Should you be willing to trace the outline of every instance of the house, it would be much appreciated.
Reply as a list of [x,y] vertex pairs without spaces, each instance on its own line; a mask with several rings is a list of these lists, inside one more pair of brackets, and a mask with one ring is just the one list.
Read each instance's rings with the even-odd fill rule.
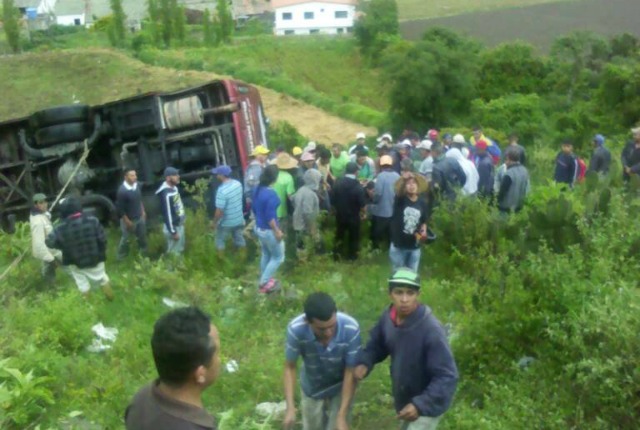
[[351,33],[353,29],[356,11],[357,0],[271,0],[275,15],[275,27],[274,31],[276,35],[335,34]]
[[[111,6],[109,0],[56,0],[53,14],[56,16],[56,24],[70,26],[92,26],[96,20],[112,14]],[[127,18],[126,24],[132,31],[140,29],[142,20],[147,14],[147,2],[142,0],[122,0],[123,9]]]

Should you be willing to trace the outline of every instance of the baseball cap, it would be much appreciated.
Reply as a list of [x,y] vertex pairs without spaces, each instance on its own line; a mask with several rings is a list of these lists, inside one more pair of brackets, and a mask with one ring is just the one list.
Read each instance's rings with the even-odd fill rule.
[[482,150],[487,149],[488,146],[486,141],[481,139],[482,140],[477,141],[475,146],[477,147],[475,148]]
[[179,175],[179,170],[173,167],[166,167],[164,171],[164,175],[165,177],[170,176],[175,176]]
[[315,157],[313,153],[309,152],[304,152],[301,157],[301,161],[314,161],[315,159]]
[[46,201],[46,195],[42,193],[36,193],[32,198],[33,204]]
[[227,177],[231,176],[232,169],[227,165],[221,165],[214,168],[210,172],[214,175],[221,175]]
[[420,279],[419,275],[411,269],[406,267],[401,267],[395,271],[391,277],[388,281],[389,286],[389,290],[391,290],[395,287],[407,287],[418,290],[421,288]]
[[365,133],[364,132],[360,132],[356,134],[356,139],[365,139],[366,137]]
[[292,149],[292,154],[295,156],[301,155],[303,152],[303,150],[299,147],[297,146]]
[[461,134],[456,134],[453,138],[453,143],[464,144],[466,143],[464,136]]
[[268,155],[270,152],[270,150],[262,145],[257,145],[253,150],[251,154],[251,156],[260,155]]
[[430,140],[426,139],[424,140],[422,140],[417,146],[418,149],[421,149],[430,150],[433,144],[434,143]]
[[383,140],[387,140],[392,143],[393,139],[390,133],[385,133],[377,139],[378,142],[382,142]]
[[439,135],[438,131],[435,129],[430,129],[427,134],[427,137],[430,139],[437,139]]

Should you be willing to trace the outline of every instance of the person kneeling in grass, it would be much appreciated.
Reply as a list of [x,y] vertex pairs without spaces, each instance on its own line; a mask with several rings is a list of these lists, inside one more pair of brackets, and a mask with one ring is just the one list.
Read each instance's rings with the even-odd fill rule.
[[355,389],[353,371],[361,345],[359,325],[355,319],[343,313],[337,311],[336,304],[327,293],[317,292],[308,296],[304,305],[304,313],[295,318],[288,324],[285,354],[284,383],[285,398],[287,407],[284,422],[285,430],[293,429],[296,417],[294,397],[297,363],[298,358],[302,356],[303,364],[300,379],[302,400],[301,405],[304,430],[348,430],[348,418]]
[[392,303],[383,313],[378,322],[370,332],[370,339],[359,358],[354,373],[356,380],[361,380],[371,372],[376,364],[391,356],[391,369],[392,389],[397,417],[401,422],[401,430],[435,430],[439,420],[449,407],[456,389],[458,374],[455,361],[442,326],[432,313],[430,308],[419,302],[420,286],[420,277],[409,268],[399,268],[389,280],[389,293]]
[[209,317],[195,306],[173,310],[164,315],[155,323],[151,343],[152,352],[159,378],[138,391],[125,413],[126,430],[216,430],[215,418],[203,408],[202,394],[218,378],[220,366],[220,342],[217,328],[211,322]]

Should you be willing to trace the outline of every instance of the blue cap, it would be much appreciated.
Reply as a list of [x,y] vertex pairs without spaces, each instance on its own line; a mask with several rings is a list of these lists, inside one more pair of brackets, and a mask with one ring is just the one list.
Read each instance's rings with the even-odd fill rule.
[[212,169],[211,172],[214,175],[221,175],[227,177],[231,175],[232,170],[229,166],[225,165],[221,165],[217,167]]
[[604,136],[600,134],[596,134],[593,140],[596,144],[600,146],[604,144],[605,140]]
[[179,170],[173,167],[166,167],[164,171],[164,175],[165,177],[170,176],[174,176],[179,175]]

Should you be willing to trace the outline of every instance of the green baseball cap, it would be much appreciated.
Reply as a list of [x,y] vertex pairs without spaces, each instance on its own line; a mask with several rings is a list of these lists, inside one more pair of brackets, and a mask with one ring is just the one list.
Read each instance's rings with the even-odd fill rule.
[[388,281],[389,285],[389,289],[391,290],[395,287],[407,287],[412,288],[418,290],[421,288],[420,279],[419,275],[410,268],[403,267],[396,270]]
[[34,204],[37,203],[46,201],[46,195],[42,193],[38,193],[33,196],[32,200]]

